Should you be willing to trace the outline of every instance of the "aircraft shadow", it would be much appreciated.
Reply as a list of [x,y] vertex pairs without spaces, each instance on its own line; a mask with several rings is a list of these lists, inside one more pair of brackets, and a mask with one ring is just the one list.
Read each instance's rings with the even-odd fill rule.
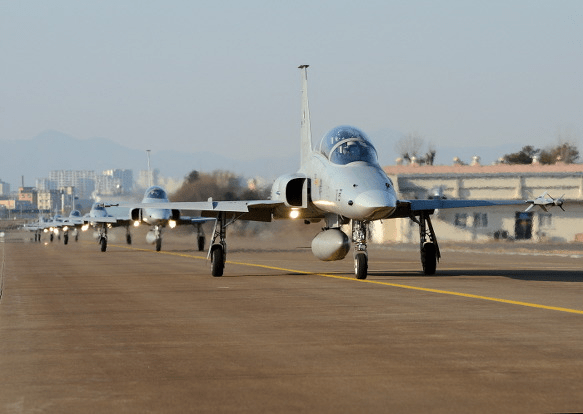
[[552,271],[546,270],[528,270],[480,269],[465,269],[463,270],[438,270],[435,275],[424,275],[418,271],[406,271],[402,272],[394,271],[387,272],[369,271],[369,277],[379,277],[388,276],[395,277],[412,276],[430,278],[455,277],[465,276],[466,277],[504,277],[512,279],[528,281],[574,282],[583,282],[583,270],[556,270]]

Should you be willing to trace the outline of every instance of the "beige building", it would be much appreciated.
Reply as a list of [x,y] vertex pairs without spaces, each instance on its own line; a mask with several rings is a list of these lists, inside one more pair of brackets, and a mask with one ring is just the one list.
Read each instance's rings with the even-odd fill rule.
[[[431,197],[445,197],[449,199],[482,199],[497,200],[501,199],[524,200],[534,198],[546,192],[557,199],[564,195],[564,212],[556,206],[545,212],[539,206],[526,213],[527,203],[523,208],[516,206],[477,207],[436,211],[431,219],[439,241],[485,241],[499,239],[509,239],[531,241],[556,241],[560,242],[583,241],[583,164],[527,165],[481,165],[425,166],[412,164],[385,167],[385,170],[394,183],[400,199],[419,199]],[[372,228],[373,240],[377,242],[414,242],[419,240],[418,225],[408,219],[387,220]]]

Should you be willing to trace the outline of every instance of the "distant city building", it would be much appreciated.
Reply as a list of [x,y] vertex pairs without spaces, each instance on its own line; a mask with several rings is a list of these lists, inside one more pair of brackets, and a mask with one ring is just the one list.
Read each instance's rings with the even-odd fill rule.
[[42,190],[37,193],[37,206],[39,210],[43,211],[54,212],[62,210],[61,205],[61,197],[62,191],[58,190]]
[[57,189],[56,182],[52,181],[48,178],[37,178],[36,181],[36,187],[38,191],[46,191],[55,190]]
[[142,188],[147,188],[153,185],[158,185],[159,177],[159,169],[149,170],[140,170],[139,175],[137,182],[138,186]]
[[19,187],[18,197],[18,201],[22,203],[30,204],[32,206],[36,206],[37,202],[37,192],[36,188],[32,187]]
[[104,170],[101,176],[96,176],[96,189],[99,194],[112,195],[126,194],[131,192],[133,185],[133,170],[121,169]]
[[52,170],[49,175],[49,180],[55,183],[56,188],[59,189],[67,187],[74,187],[77,195],[81,199],[89,199],[92,193],[95,189],[95,185],[96,177],[94,171],[82,170]]
[[0,195],[8,195],[10,192],[10,184],[7,183],[0,180]]

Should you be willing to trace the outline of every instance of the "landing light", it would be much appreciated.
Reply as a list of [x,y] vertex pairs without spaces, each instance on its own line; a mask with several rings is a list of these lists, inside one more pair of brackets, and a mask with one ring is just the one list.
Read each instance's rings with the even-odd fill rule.
[[177,222],[173,220],[169,220],[168,225],[169,223],[169,227],[172,229],[175,228],[177,223],[175,223]]
[[133,225],[135,226],[133,227],[137,227],[141,224],[140,223],[139,221],[134,221]]
[[81,228],[82,231],[86,231],[89,227],[89,226],[88,224],[84,224]]
[[64,232],[68,231],[68,226],[64,226],[63,229]]
[[107,226],[108,228],[112,228],[112,224],[110,223],[108,223]]
[[299,217],[299,211],[294,209],[292,209],[290,213],[290,218],[295,219]]

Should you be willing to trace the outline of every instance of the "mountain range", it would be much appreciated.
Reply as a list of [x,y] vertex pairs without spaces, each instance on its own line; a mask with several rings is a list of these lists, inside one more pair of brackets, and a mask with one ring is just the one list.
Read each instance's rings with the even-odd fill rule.
[[[138,171],[147,169],[147,158],[144,150],[132,149],[105,138],[78,139],[58,131],[48,130],[31,139],[13,140],[0,140],[0,180],[9,183],[13,191],[20,185],[22,175],[26,186],[34,186],[37,178],[48,177],[51,170],[92,170],[98,172],[109,169],[130,169],[134,171],[134,180],[138,175]],[[274,179],[279,175],[297,171],[299,164],[299,152],[291,154],[287,157],[261,158],[246,161],[229,158],[212,152],[189,152],[174,150],[152,151],[152,168],[157,168],[164,177],[182,178],[193,170],[208,172],[216,170],[227,170],[246,177],[262,177],[268,180]],[[491,163],[502,155],[520,150],[520,145],[515,144],[493,147],[465,147],[461,146],[445,147],[437,146],[436,164],[450,164],[455,155],[468,163],[473,155],[480,155],[483,164]],[[394,146],[396,141],[402,137],[401,132],[385,129],[369,134],[377,149],[381,165],[392,165],[397,156]]]

